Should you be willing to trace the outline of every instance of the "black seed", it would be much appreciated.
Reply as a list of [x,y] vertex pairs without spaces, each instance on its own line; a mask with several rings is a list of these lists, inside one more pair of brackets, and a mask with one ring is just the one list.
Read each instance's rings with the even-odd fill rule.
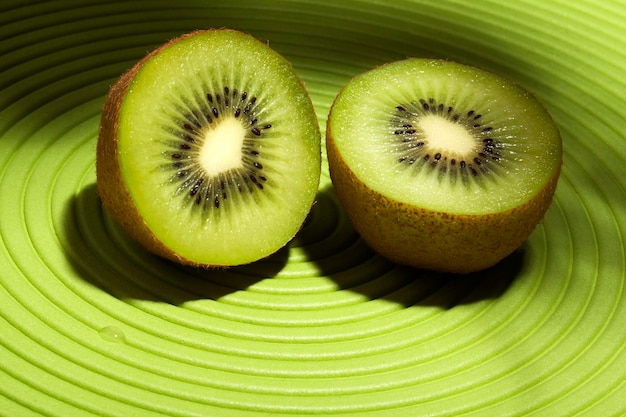
[[429,97],[429,103],[433,104],[434,102],[435,104],[435,99],[431,97],[430,99]]
[[430,154],[426,154],[423,159],[426,161],[428,161],[430,158]]
[[257,182],[257,183],[254,184],[258,187],[256,188],[262,189],[265,187],[260,183]]
[[396,108],[397,110],[402,112],[406,112],[406,110],[403,106],[399,105],[400,106],[396,106]]
[[499,157],[497,156],[492,156],[492,160],[497,161],[499,161]]
[[254,156],[260,155],[259,154],[259,152],[255,150],[251,150],[249,153]]
[[184,143],[180,145],[180,149],[186,150],[190,150],[191,148],[191,146],[185,143]]
[[175,162],[172,164],[174,168],[181,168],[183,165],[183,163],[181,162]]
[[420,142],[422,141],[416,143],[416,147],[422,147],[424,144],[424,142]]
[[215,208],[219,208],[220,206],[220,202],[218,196],[215,196],[214,202],[214,206]]
[[269,129],[273,126],[271,124],[267,124],[262,128],[265,129]]
[[454,114],[452,118],[453,121],[458,121],[460,119],[460,115],[456,114]]
[[179,159],[183,157],[182,156],[180,153],[175,153],[170,156],[175,159]]
[[483,141],[485,143],[492,143],[493,141],[493,139],[491,138],[484,138]]
[[460,163],[461,168],[465,168],[466,167],[466,163],[463,159]]
[[261,135],[261,131],[257,128],[255,127],[251,129],[251,131],[254,135],[259,136]]
[[416,160],[414,159],[416,158],[412,158],[410,159],[409,159],[408,163],[412,165],[413,164],[414,164]]
[[478,173],[470,164],[469,168],[473,176],[477,176],[478,174]]
[[489,132],[493,130],[493,128],[491,127],[487,127],[483,129],[482,132]]
[[251,120],[250,121],[250,125],[253,125],[257,123],[258,121],[259,120],[255,118]]
[[480,155],[479,156],[483,158],[485,158],[488,156],[484,153],[482,152],[478,154]]
[[211,124],[213,121],[212,117],[208,114],[204,117],[206,117],[208,123]]
[[220,103],[221,102],[221,98],[220,94],[216,94],[215,96],[217,103]]
[[237,89],[233,89],[233,93],[232,91],[233,95],[232,93],[233,98],[236,98],[238,94],[238,90]]
[[207,100],[211,103],[213,103],[213,96],[209,93],[207,93],[206,98],[207,96]]
[[482,165],[480,164],[482,163],[480,158],[476,157],[473,161],[478,165]]
[[401,130],[398,130],[394,131],[395,136],[396,135],[400,135],[403,134],[403,131]]
[[228,96],[225,96],[224,99],[224,103],[225,107],[229,107],[230,100]]
[[416,130],[414,129],[410,129],[405,132],[407,134],[415,134],[416,132]]
[[450,105],[447,109],[447,111],[448,115],[450,113],[452,113],[453,109],[452,105],[451,107]]
[[199,178],[193,186],[190,191],[190,195],[193,196],[195,196],[198,192],[201,186],[204,181],[204,178]]
[[177,174],[178,177],[181,178],[182,178],[188,175],[188,171],[178,171]]
[[239,108],[237,108],[234,113],[234,115],[236,118],[240,116],[241,112],[241,109]]
[[482,125],[478,124],[475,124],[474,123],[473,128],[478,128]]
[[216,107],[213,107],[212,110],[213,115],[217,118],[218,116],[219,118],[219,114],[218,111]]
[[434,157],[435,160],[438,161],[440,160],[442,156],[441,153],[437,153]]
[[247,92],[244,91],[241,96],[241,102],[245,101],[245,100],[247,97]]
[[190,131],[194,131],[195,130],[189,123],[185,123],[184,125],[183,123],[183,128],[186,130]]
[[195,201],[196,204],[199,205],[200,205],[202,200],[201,195],[197,195]]
[[475,120],[477,120],[481,118],[482,116],[483,115],[479,114],[475,116],[474,119]]
[[403,162],[408,158],[406,157],[402,157],[398,159],[398,162],[402,163]]
[[224,90],[224,93],[225,97],[229,95],[229,87],[227,86],[225,86],[223,92]]
[[183,136],[183,139],[188,142],[193,143],[195,142],[195,139],[192,137],[188,135],[184,135],[186,136]]
[[251,101],[248,103],[253,104],[256,102],[257,99],[254,95],[250,100]]
[[456,165],[456,159],[452,158],[450,162],[451,162],[451,165]]
[[443,105],[445,104],[439,104],[437,110],[438,108],[438,112],[443,112],[445,106]]
[[262,164],[258,163],[259,162],[254,162],[253,165],[258,169],[263,169],[263,168]]
[[246,114],[250,112],[251,108],[251,104],[249,102],[244,108],[243,112],[245,113],[243,114]]
[[426,111],[430,110],[429,109],[429,104],[424,101],[423,99],[421,100],[420,101],[422,105],[422,108]]
[[257,176],[251,175],[249,176],[250,180],[254,183],[257,183],[258,181],[256,177]]
[[259,176],[259,178],[263,181],[267,181],[267,178],[264,176]]
[[470,110],[467,114],[468,117],[472,117],[473,116],[475,112],[474,110]]

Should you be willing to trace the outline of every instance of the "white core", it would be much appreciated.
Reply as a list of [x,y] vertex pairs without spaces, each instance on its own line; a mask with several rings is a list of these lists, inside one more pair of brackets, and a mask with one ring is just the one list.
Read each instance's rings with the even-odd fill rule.
[[246,131],[240,122],[236,119],[232,117],[227,117],[210,129],[207,129],[199,155],[199,160],[201,165],[209,176],[214,176],[232,169],[238,168],[242,166],[242,162],[241,151]]
[[454,154],[463,155],[468,155],[473,151],[476,145],[476,140],[461,124],[448,120],[436,115],[427,115],[419,119],[419,127],[424,132],[426,141],[428,142],[429,149],[436,149],[448,155]]

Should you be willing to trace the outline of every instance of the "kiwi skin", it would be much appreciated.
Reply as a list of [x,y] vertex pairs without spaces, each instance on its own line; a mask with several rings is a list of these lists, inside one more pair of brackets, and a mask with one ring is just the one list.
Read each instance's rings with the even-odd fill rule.
[[535,196],[523,205],[503,212],[481,215],[460,215],[431,211],[393,200],[373,190],[358,179],[342,159],[333,141],[332,131],[327,130],[327,150],[331,176],[338,199],[358,233],[373,250],[392,261],[417,268],[442,272],[463,274],[481,270],[491,267],[516,250],[529,236],[543,217],[552,200],[559,176],[558,171]]
[[196,267],[211,268],[223,268],[231,265],[213,265],[201,264],[180,255],[167,246],[155,236],[137,209],[135,203],[123,178],[118,155],[118,130],[122,104],[125,95],[132,81],[145,62],[164,49],[180,41],[204,32],[225,31],[236,31],[222,28],[198,30],[181,35],[165,43],[145,56],[126,72],[112,85],[104,102],[96,150],[96,172],[98,193],[104,208],[128,235],[152,253],[180,264]]
[[334,139],[331,124],[333,105],[330,110],[326,128],[326,148],[331,179],[339,201],[354,227],[364,241],[377,253],[394,262],[412,267],[446,273],[466,274],[492,267],[520,247],[543,218],[553,199],[561,169],[562,161],[552,176],[532,199],[521,205],[505,211],[479,215],[459,214],[432,211],[394,200],[372,189],[359,179],[342,158]]

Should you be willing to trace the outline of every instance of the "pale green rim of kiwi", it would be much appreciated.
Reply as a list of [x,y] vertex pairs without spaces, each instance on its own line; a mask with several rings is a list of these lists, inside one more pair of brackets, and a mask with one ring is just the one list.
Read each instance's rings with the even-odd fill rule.
[[[305,416],[491,415],[524,416],[620,415],[626,413],[626,249],[626,129],[623,102],[626,92],[626,5],[620,1],[402,2],[271,1],[102,3],[84,5],[69,1],[31,5],[11,0],[0,5],[0,359],[0,414],[14,416]],[[289,248],[260,263],[227,271],[207,272],[184,268],[153,258],[128,239],[102,211],[95,189],[95,142],[103,97],[116,78],[149,50],[179,34],[206,27],[229,27],[253,34],[290,59],[310,90],[322,127],[335,94],[350,77],[385,62],[412,56],[446,58],[481,67],[515,80],[539,96],[556,120],[564,140],[564,167],[554,201],[545,219],[521,250],[493,269],[465,277],[444,276],[398,267],[374,254],[360,240],[337,205],[325,164],[318,201],[306,226]]]

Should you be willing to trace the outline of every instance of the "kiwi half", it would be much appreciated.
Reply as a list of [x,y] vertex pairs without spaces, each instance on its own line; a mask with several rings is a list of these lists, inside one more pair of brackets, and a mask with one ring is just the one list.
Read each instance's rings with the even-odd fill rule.
[[331,177],[339,199],[360,235],[375,251],[398,263],[445,272],[466,273],[490,267],[509,255],[525,241],[543,217],[553,197],[562,162],[562,145],[558,129],[547,111],[534,96],[516,84],[483,70],[447,61],[411,58],[387,64],[355,77],[338,94],[329,114],[326,141]]
[[130,235],[154,253],[185,264],[215,266],[226,266],[250,263],[272,254],[289,242],[303,224],[317,193],[321,167],[321,135],[316,114],[306,89],[289,62],[265,44],[242,32],[225,29],[192,32],[174,39],[150,53],[119,79],[111,89],[105,101],[97,147],[97,183],[103,205]]

